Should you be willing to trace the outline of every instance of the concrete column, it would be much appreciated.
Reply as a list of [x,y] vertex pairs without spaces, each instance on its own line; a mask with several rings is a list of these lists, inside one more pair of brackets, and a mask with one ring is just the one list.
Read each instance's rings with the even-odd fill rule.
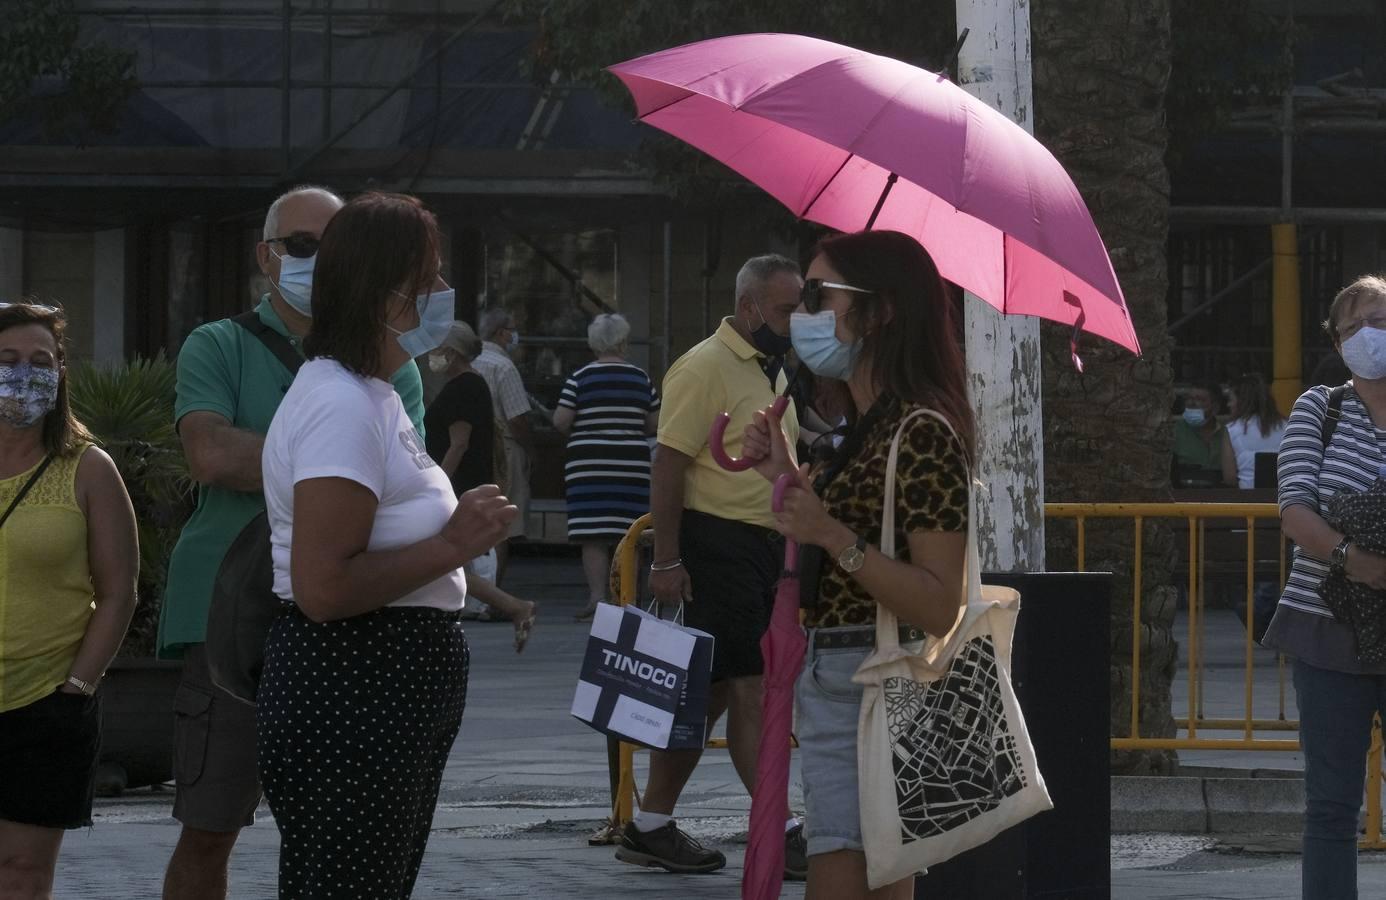
[[[965,340],[970,392],[977,415],[977,475],[984,486],[977,498],[979,552],[983,570],[1019,572],[1045,570],[1041,351],[1038,319],[1003,315],[983,300],[968,293],[965,305]],[[971,32],[959,53],[958,70],[960,86],[1033,133],[1029,5],[1024,0],[956,0],[957,29]]]
[[126,232],[124,227],[97,232],[93,235],[92,356],[97,363],[116,364],[124,361],[125,286]]

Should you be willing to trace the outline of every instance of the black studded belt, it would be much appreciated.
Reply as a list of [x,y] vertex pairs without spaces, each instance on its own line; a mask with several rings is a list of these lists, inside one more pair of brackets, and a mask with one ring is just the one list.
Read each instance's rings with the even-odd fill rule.
[[[819,630],[814,633],[813,643],[814,649],[841,649],[873,647],[875,642],[876,630],[873,625],[858,628]],[[915,626],[901,625],[898,630],[900,644],[924,641],[928,637],[923,630]]]

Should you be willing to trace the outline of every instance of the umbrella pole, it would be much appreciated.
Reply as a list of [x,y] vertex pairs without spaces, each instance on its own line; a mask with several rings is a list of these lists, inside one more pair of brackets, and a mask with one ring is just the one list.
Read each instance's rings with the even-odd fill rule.
[[891,172],[870,216],[863,230],[870,231],[883,207],[885,201],[892,188],[898,179],[898,174]]

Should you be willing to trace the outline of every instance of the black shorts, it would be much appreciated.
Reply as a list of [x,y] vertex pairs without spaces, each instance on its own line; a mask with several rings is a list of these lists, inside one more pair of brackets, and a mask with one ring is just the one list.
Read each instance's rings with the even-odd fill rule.
[[763,674],[760,641],[771,618],[775,587],[783,565],[783,539],[770,529],[686,509],[681,519],[680,554],[691,581],[692,602],[683,608],[686,625],[710,633],[715,640],[711,682]]
[[0,819],[21,824],[51,828],[72,829],[90,826],[95,773],[100,749],[101,707],[100,698],[56,691],[26,706],[0,713],[0,773]]

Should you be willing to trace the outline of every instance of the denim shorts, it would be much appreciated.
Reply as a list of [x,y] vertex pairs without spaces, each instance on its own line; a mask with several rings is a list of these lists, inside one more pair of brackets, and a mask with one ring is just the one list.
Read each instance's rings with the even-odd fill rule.
[[843,850],[863,850],[858,785],[857,737],[862,688],[851,680],[872,647],[814,649],[811,630],[805,665],[796,685],[797,727],[806,812],[804,825],[809,856]]

